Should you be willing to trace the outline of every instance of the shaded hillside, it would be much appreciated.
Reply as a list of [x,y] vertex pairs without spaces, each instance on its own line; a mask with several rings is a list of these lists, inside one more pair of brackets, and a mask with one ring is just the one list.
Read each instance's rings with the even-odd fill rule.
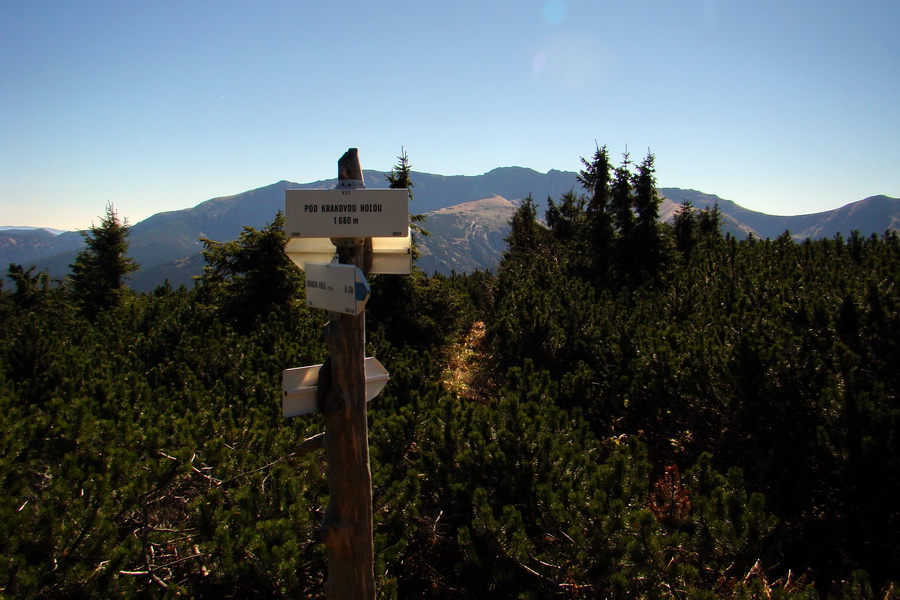
[[[410,212],[428,214],[425,228],[434,235],[422,241],[421,267],[427,272],[464,272],[495,267],[501,255],[512,204],[530,194],[540,208],[545,207],[547,197],[557,198],[573,188],[579,190],[576,173],[552,170],[545,174],[526,168],[506,166],[478,176],[448,176],[412,172],[414,199]],[[203,269],[201,237],[222,242],[237,238],[244,226],[260,229],[272,220],[278,210],[283,210],[285,189],[333,189],[337,178],[301,184],[283,181],[238,194],[211,199],[190,208],[156,214],[132,226],[130,254],[141,265],[129,283],[136,290],[149,291],[167,279],[174,285],[189,284]],[[768,215],[742,208],[734,202],[694,190],[662,187],[659,191],[666,199],[660,207],[661,220],[670,222],[682,201],[689,199],[698,210],[718,203],[722,215],[723,231],[743,240],[749,233],[760,238],[775,238],[789,229],[796,239],[831,237],[840,230],[845,236],[855,229],[866,235],[897,229],[900,222],[900,200],[879,195],[830,212],[790,217]],[[55,236],[44,230],[0,230],[0,264],[21,263],[47,270],[54,279],[64,279],[84,242],[79,232],[68,232]],[[387,188],[386,172],[364,170],[366,187]]]
[[552,170],[545,174],[527,168],[517,167],[496,168],[481,176],[444,176],[419,173],[413,173],[415,203],[414,210],[418,212],[426,212],[448,207],[471,200],[477,200],[499,196],[506,199],[515,200],[523,198],[530,194],[539,202],[545,201],[548,196],[555,198],[577,185],[576,173]]
[[855,230],[864,234],[873,233],[881,233],[887,230],[900,230],[900,199],[879,195],[870,197],[860,201],[823,214],[825,218],[800,233],[800,237],[821,238],[832,237],[838,233],[845,235]]
[[83,237],[78,232],[68,232],[57,235],[48,230],[40,229],[8,229],[0,231],[0,257],[4,266],[10,263],[25,264],[38,260],[44,257],[79,248],[83,245]]
[[[192,275],[199,275],[203,261],[197,259],[202,247],[201,237],[223,242],[235,239],[244,226],[261,228],[271,221],[278,210],[283,210],[285,189],[333,189],[338,181],[334,178],[302,184],[284,181],[238,194],[207,200],[192,208],[156,214],[134,225],[131,230],[131,254],[142,267],[130,278],[130,285],[137,290],[150,290],[167,279],[173,284],[190,284]],[[519,167],[497,168],[481,176],[446,176],[413,172],[415,202],[411,207],[412,212],[426,212],[496,195],[516,199],[533,192],[535,197],[556,196],[571,188],[575,181],[574,173],[555,171],[545,174]],[[18,253],[8,260],[6,253],[0,252],[3,261],[35,264],[40,269],[45,269],[55,278],[62,279],[69,273],[69,266],[82,246],[81,235],[71,231],[43,244],[39,243],[38,234],[26,235],[20,245],[30,247],[30,254]],[[386,172],[366,170],[364,176],[366,186],[372,188],[387,188]]]
[[[131,227],[129,253],[140,265],[140,269],[128,280],[133,288],[146,291],[168,279],[175,285],[183,283],[190,284],[192,275],[199,275],[203,262],[199,255],[203,247],[201,238],[223,241],[235,240],[244,226],[260,228],[272,220],[278,210],[283,210],[285,189],[302,186],[285,181],[234,195],[208,200],[192,208],[155,214]],[[74,232],[57,236],[62,242],[65,236],[77,236],[78,245],[51,245],[46,249],[54,252],[30,260],[41,269],[47,269],[53,278],[63,278],[68,274],[70,265],[82,246],[81,235]]]
[[788,230],[795,240],[830,238],[839,233],[847,237],[852,231],[858,231],[865,236],[875,233],[880,234],[887,230],[900,230],[900,199],[879,195],[851,203],[835,210],[803,215],[789,216],[770,215],[744,208],[732,201],[691,189],[669,188],[660,188],[659,192],[675,205],[664,204],[661,208],[661,217],[667,222],[684,200],[690,200],[695,208],[701,209],[711,207],[717,203],[725,219],[725,232],[729,232],[728,223],[744,232],[743,238],[747,233],[753,233],[756,237],[774,239]]
[[[668,193],[672,193],[673,197],[668,197],[664,195],[659,208],[660,222],[673,223],[675,217],[679,211],[684,200],[689,198],[682,197],[682,192],[689,192],[709,200],[705,201],[691,201],[694,208],[701,210],[714,207],[718,202],[720,213],[722,234],[729,234],[738,239],[746,239],[750,234],[760,238],[759,232],[739,220],[734,216],[725,211],[733,207],[741,208],[731,201],[723,200],[715,196],[689,190],[681,190],[677,188],[668,188]],[[674,197],[681,197],[681,200],[675,201]],[[661,195],[664,190],[660,190]]]
[[[743,240],[749,235],[762,239],[775,239],[787,230],[798,240],[832,238],[839,232],[846,236],[856,229],[865,235],[900,229],[900,200],[882,196],[868,198],[833,211],[789,217],[768,215],[746,209],[731,201],[693,190],[683,190],[679,188],[661,188],[660,193],[665,197],[660,206],[660,221],[671,223],[686,198],[698,209],[710,208],[718,204],[721,215],[721,232]],[[509,234],[509,221],[517,204],[498,196],[485,199],[427,213],[425,228],[432,235],[421,240],[422,254],[418,265],[427,273],[469,272],[496,268],[505,248],[504,238]],[[544,207],[545,202],[538,202],[538,206]]]

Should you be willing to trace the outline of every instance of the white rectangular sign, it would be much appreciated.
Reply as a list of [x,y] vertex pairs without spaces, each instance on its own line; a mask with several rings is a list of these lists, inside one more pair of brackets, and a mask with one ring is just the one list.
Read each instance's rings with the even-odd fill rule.
[[285,190],[285,231],[288,237],[313,238],[333,238],[406,237],[409,233],[408,190],[404,189],[359,189],[313,190]]
[[[377,237],[371,238],[371,265],[366,264],[368,274],[410,274],[412,269],[411,252],[411,238],[408,234],[405,238],[395,238]],[[294,237],[287,240],[285,251],[289,258],[302,270],[306,271],[306,265],[312,263],[326,263],[332,261],[338,250],[329,238],[304,238]]]

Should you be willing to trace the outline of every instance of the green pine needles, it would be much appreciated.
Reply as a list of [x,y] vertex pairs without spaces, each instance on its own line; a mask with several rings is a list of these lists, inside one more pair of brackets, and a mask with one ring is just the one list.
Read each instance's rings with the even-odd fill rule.
[[[900,430],[900,242],[895,234],[810,241],[739,239],[719,233],[719,211],[683,205],[672,225],[657,223],[653,156],[613,167],[600,146],[581,174],[584,188],[543,204],[528,197],[511,220],[507,251],[497,272],[380,279],[368,309],[369,349],[392,373],[385,390],[368,405],[378,594],[384,598],[896,599],[900,574]],[[110,207],[63,285],[50,285],[45,274],[11,265],[12,287],[0,292],[0,596],[32,598],[322,596],[326,570],[324,548],[313,540],[329,497],[322,455],[298,455],[296,443],[322,431],[321,415],[280,418],[281,370],[323,362],[325,313],[305,308],[301,273],[285,258],[281,215],[260,231],[247,227],[236,241],[206,242],[206,270],[194,288],[163,286],[148,294],[126,292],[127,228]],[[393,176],[408,179],[404,155]]]

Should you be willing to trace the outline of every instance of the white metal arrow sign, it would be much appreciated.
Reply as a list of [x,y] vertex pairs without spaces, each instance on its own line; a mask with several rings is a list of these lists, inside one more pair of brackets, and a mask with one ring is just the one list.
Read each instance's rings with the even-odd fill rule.
[[348,264],[322,263],[307,262],[306,267],[306,289],[307,305],[311,307],[349,314],[356,316],[362,313],[370,295],[370,288],[363,273],[358,267]]
[[[318,411],[317,400],[317,389],[319,372],[322,364],[288,369],[283,371],[283,386],[282,409],[283,417],[293,417]],[[383,365],[375,357],[365,358],[366,392],[366,402],[370,401],[383,389],[390,377]]]

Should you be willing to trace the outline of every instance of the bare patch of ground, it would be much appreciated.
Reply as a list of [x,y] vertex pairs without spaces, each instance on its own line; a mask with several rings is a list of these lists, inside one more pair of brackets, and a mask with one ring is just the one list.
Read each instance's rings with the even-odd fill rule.
[[465,399],[479,401],[487,401],[496,395],[498,387],[497,379],[494,372],[494,362],[487,342],[485,338],[486,330],[484,321],[476,321],[466,335],[450,349],[447,369],[444,376],[444,384],[447,389]]

